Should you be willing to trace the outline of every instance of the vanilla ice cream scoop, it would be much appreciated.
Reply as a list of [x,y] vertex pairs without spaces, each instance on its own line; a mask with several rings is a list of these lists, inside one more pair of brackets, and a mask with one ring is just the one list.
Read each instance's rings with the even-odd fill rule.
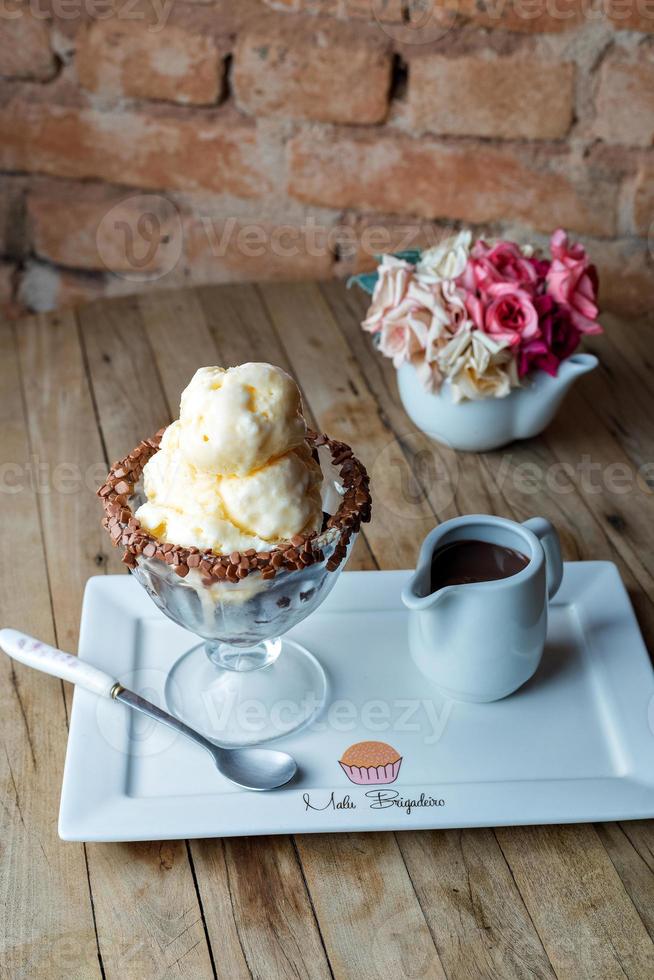
[[246,527],[265,541],[287,540],[297,533],[306,529],[319,530],[318,516],[322,517],[321,492],[322,474],[319,466],[305,447],[301,447],[280,457],[248,476],[223,478],[220,489],[226,516],[238,527]]
[[222,554],[251,549],[263,551],[296,535],[320,531],[322,522],[321,471],[305,440],[306,424],[301,411],[301,398],[296,384],[283,370],[267,364],[252,363],[225,370],[216,366],[199,369],[181,397],[180,418],[166,429],[158,450],[144,466],[143,479],[146,501],[135,514],[144,528],[157,537],[185,547],[192,546]]
[[199,468],[224,475],[244,476],[260,468],[273,458],[284,454],[303,443],[306,433],[306,424],[301,412],[301,399],[299,389],[291,377],[279,368],[263,363],[247,363],[225,370],[219,367],[206,367],[198,370],[182,395],[180,404],[181,450],[188,462]]

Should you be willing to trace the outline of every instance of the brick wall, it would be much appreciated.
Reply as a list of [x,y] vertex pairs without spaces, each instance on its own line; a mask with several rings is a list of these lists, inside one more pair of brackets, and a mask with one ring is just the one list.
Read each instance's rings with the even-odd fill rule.
[[651,310],[654,230],[654,0],[168,0],[17,0],[0,11],[0,300],[4,311],[45,310],[94,297],[190,283],[272,278],[324,278],[369,268],[380,251],[432,242],[463,222],[488,235],[504,233],[540,244],[559,223],[581,236],[601,268],[604,305],[631,314]]

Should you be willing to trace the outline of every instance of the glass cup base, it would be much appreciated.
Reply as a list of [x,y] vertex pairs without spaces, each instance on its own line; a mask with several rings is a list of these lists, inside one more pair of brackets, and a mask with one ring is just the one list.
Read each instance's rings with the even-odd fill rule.
[[319,714],[326,700],[327,680],[322,666],[310,652],[294,641],[283,638],[274,642],[282,646],[274,660],[256,669],[231,669],[219,666],[211,658],[211,644],[202,643],[185,653],[172,667],[165,684],[165,699],[169,712],[218,744],[226,747],[258,744],[282,737],[307,725]]

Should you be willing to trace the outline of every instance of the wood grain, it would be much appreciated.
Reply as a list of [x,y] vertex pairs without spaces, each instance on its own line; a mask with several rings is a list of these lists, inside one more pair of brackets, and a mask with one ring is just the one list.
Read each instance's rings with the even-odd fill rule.
[[[83,980],[101,977],[83,845],[62,845],[57,836],[57,813],[67,734],[67,718],[61,683],[15,663],[3,655],[0,659],[1,734],[0,771],[2,810],[0,820],[0,893],[3,911],[3,925],[0,951],[0,975],[7,980],[44,980],[56,976],[69,976]],[[0,322],[0,459],[2,475],[2,545],[6,560],[0,562],[0,623],[25,629],[51,643],[57,640],[53,621],[38,502],[49,493],[37,494],[34,482],[34,458],[23,409],[24,399],[20,367],[11,326]],[[26,333],[41,329],[38,321],[31,320],[21,325]]]
[[[614,867],[594,830],[583,825],[562,827],[501,828],[495,832],[558,978],[573,980],[632,977],[646,978],[654,976],[654,946]],[[551,899],[554,882],[556,901]],[[548,901],[543,900],[546,893],[550,896]]]
[[481,829],[443,832],[405,832],[397,836],[410,874],[433,934],[448,976],[481,980],[487,977],[551,978],[555,975],[508,866],[492,830]]
[[[653,822],[391,834],[331,835],[115,845],[62,845],[56,837],[56,813],[67,730],[63,686],[2,658],[2,895],[6,909],[0,968],[2,978],[113,977],[313,978],[443,977],[454,978],[648,978],[654,975],[654,841]],[[1,620],[75,649],[83,585],[88,575],[124,569],[99,529],[94,487],[103,467],[177,414],[180,392],[198,366],[269,359],[297,377],[311,423],[353,444],[371,470],[375,518],[359,538],[350,568],[412,566],[421,538],[436,522],[463,512],[492,512],[523,520],[539,512],[558,525],[567,558],[605,557],[616,561],[632,596],[646,640],[654,647],[654,431],[651,427],[651,326],[609,320],[607,334],[587,344],[603,361],[600,370],[580,382],[545,435],[494,454],[456,454],[426,439],[410,424],[399,402],[392,365],[374,353],[359,324],[367,299],[337,283],[224,286],[150,294],[89,305],[78,314],[32,317],[11,328],[0,326],[2,539],[6,554],[21,553],[22,561],[0,563]],[[46,473],[51,484],[45,493],[28,480],[16,494],[5,488],[29,464]],[[598,493],[579,464],[584,455],[597,465]],[[627,489],[609,480],[619,472],[626,473]]]

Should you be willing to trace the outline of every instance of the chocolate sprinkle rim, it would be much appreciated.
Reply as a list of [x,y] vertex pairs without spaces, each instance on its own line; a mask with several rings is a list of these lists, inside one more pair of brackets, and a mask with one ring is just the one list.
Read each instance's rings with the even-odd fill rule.
[[339,471],[344,492],[339,508],[329,519],[324,530],[306,535],[295,535],[289,541],[261,552],[251,549],[226,555],[195,547],[183,547],[158,539],[143,527],[134,515],[129,500],[148,460],[158,451],[165,428],[161,428],[153,437],[142,441],[127,457],[113,464],[104,483],[97,491],[105,510],[102,524],[108,532],[115,547],[121,546],[125,549],[122,560],[131,570],[137,566],[139,557],[163,562],[184,579],[191,569],[197,569],[205,586],[221,581],[236,583],[255,571],[260,572],[264,580],[273,579],[280,570],[294,571],[325,560],[320,538],[331,529],[339,531],[338,542],[326,565],[327,571],[335,571],[345,558],[350,539],[371,516],[371,499],[368,473],[347,444],[309,430],[305,440],[315,453],[318,447],[324,446],[330,451],[332,463]]

